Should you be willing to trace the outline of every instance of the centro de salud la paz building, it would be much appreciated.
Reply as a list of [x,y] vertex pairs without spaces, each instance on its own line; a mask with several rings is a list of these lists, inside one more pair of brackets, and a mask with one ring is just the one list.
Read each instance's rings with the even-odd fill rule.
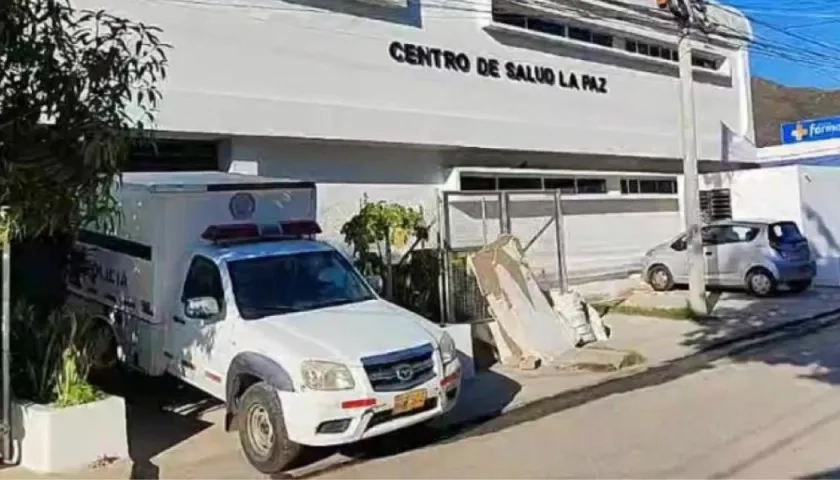
[[[328,237],[338,240],[340,226],[357,211],[364,198],[421,206],[430,221],[435,215],[439,190],[561,189],[565,199],[605,200],[601,206],[570,217],[565,223],[570,269],[596,268],[635,255],[675,234],[681,227],[678,174],[682,170],[676,24],[669,12],[656,10],[655,0],[74,0],[78,8],[99,8],[164,29],[161,38],[174,47],[157,122],[160,152],[156,158],[137,150],[132,169],[216,169],[318,182],[318,215]],[[700,171],[713,171],[739,162],[728,155],[731,138],[753,141],[753,127],[748,53],[744,39],[752,34],[746,18],[733,9],[710,3],[707,16],[725,34],[696,37],[692,57]]]

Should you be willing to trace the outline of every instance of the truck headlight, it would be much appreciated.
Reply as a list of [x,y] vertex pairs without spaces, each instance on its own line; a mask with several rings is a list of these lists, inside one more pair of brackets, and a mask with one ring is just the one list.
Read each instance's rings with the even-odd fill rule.
[[302,362],[301,371],[305,386],[313,390],[346,390],[353,389],[355,385],[351,372],[345,365],[339,363],[311,360]]
[[444,332],[441,337],[439,341],[439,347],[441,354],[443,364],[445,365],[451,362],[457,358],[457,349],[454,341],[450,335],[446,332]]

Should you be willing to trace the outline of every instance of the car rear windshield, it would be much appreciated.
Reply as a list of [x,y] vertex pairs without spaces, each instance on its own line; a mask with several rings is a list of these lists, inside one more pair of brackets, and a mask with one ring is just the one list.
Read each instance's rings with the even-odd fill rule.
[[791,222],[780,222],[769,225],[768,232],[769,240],[773,243],[781,243],[785,244],[798,243],[805,240],[795,223]]

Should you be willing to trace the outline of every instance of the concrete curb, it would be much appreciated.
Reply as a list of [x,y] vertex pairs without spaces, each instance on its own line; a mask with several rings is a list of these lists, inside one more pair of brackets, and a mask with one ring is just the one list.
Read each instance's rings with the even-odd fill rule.
[[[528,409],[555,402],[557,403],[548,414],[554,413],[599,399],[613,393],[632,390],[625,385],[648,375],[661,376],[665,378],[676,377],[674,373],[683,371],[690,367],[682,364],[714,352],[729,354],[737,352],[728,351],[733,347],[755,348],[760,341],[778,341],[797,334],[806,334],[840,323],[840,308],[834,309],[768,326],[755,328],[711,342],[688,354],[655,363],[636,366],[611,374],[600,380],[588,385],[560,392],[550,396],[508,405],[495,412],[437,426],[446,437],[453,436],[460,439],[464,434],[453,432],[477,429],[483,431],[481,425]],[[523,415],[533,421],[545,415]],[[643,379],[641,387],[648,386],[648,381]],[[663,370],[675,370],[669,374]],[[831,319],[835,321],[820,321]]]

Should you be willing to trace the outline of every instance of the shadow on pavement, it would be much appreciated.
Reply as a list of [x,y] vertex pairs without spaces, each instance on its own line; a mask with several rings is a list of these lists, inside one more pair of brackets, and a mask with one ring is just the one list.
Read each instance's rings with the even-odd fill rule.
[[204,413],[219,407],[220,402],[193,388],[171,377],[151,377],[134,373],[123,372],[108,379],[100,381],[102,387],[107,393],[124,397],[126,404],[126,424],[129,452],[132,463],[131,479],[159,479],[159,468],[151,460],[159,454],[210,427],[213,424],[199,418]]
[[799,477],[799,479],[804,480],[833,480],[840,479],[840,467],[837,468],[826,470],[805,476]]

